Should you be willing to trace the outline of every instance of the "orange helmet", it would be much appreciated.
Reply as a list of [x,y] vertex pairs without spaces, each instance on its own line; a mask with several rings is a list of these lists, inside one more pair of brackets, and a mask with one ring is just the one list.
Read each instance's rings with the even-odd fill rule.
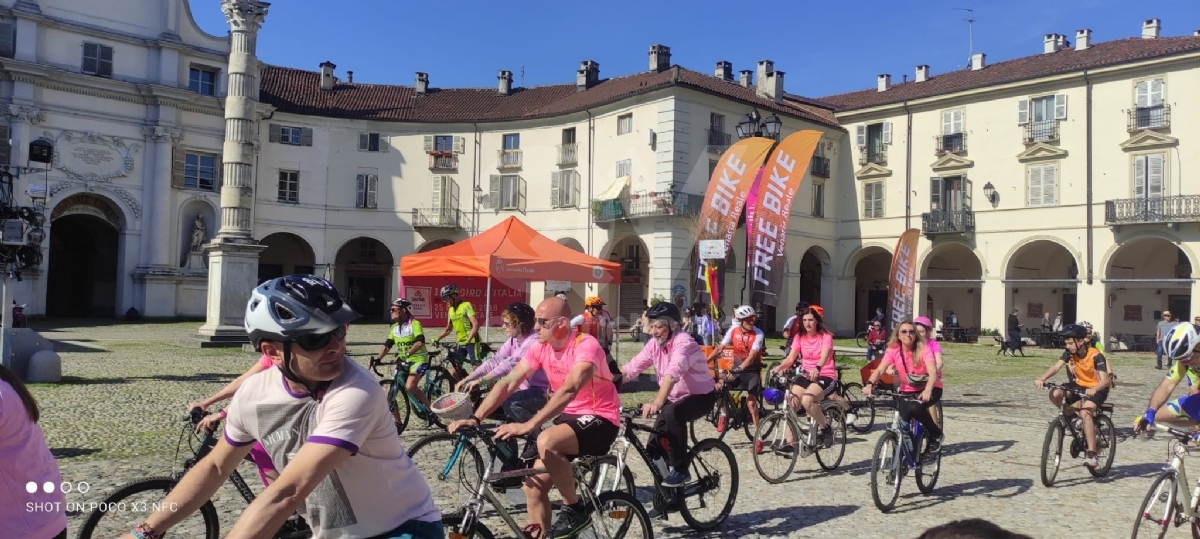
[[585,301],[585,307],[601,307],[607,305],[597,296],[588,296]]
[[824,310],[821,306],[817,305],[810,305],[810,309],[816,313],[819,317],[823,319],[824,317]]

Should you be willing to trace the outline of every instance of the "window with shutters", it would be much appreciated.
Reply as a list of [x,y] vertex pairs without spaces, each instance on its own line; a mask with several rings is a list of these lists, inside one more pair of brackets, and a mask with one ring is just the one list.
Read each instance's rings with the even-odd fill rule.
[[812,217],[824,218],[825,190],[825,184],[824,180],[814,180],[813,185],[813,198]]
[[1130,129],[1143,129],[1165,127],[1169,125],[1169,106],[1164,103],[1165,79],[1160,77],[1151,79],[1138,81],[1135,84],[1135,109],[1131,111]]
[[378,133],[359,133],[358,150],[368,152],[383,152],[387,151],[387,138]]
[[525,198],[524,194],[524,182],[520,176],[512,175],[499,176],[499,204],[497,209],[504,210],[524,210],[524,202]]
[[191,67],[189,71],[189,89],[202,95],[215,96],[218,76],[217,70],[209,68],[199,67]]
[[302,133],[302,129],[293,127],[281,127],[279,142],[283,144],[296,145],[301,145]]
[[284,171],[280,170],[278,177],[278,190],[277,199],[279,202],[292,203],[298,203],[298,189],[299,185],[298,180],[300,174],[296,171]]
[[207,190],[215,190],[217,173],[217,157],[213,155],[187,152],[185,156],[183,185],[185,188]]
[[377,208],[377,198],[378,176],[375,174],[358,174],[356,178],[356,207],[361,208]]
[[632,161],[633,160],[629,159],[621,160],[616,162],[616,177],[620,178],[622,177],[631,176],[632,172]]
[[937,154],[942,155],[948,153],[957,153],[965,150],[965,135],[963,123],[964,113],[962,109],[942,111],[942,125],[941,134],[938,141],[938,147]]
[[892,143],[891,122],[881,122],[872,124],[856,126],[856,144],[860,152],[860,164],[864,165],[868,163],[885,164],[887,160],[886,147]]
[[948,177],[931,177],[930,194],[930,207],[932,212],[942,212],[946,214],[954,214],[972,210],[971,200],[972,182],[964,176],[952,176]]
[[565,207],[576,207],[579,203],[579,174],[574,170],[564,170],[551,173],[551,203],[552,207],[560,208]]
[[433,151],[442,152],[454,152],[453,136],[434,136],[434,146]]
[[1133,198],[1159,198],[1165,196],[1165,170],[1166,154],[1160,153],[1133,156]]
[[867,182],[863,184],[863,219],[881,218],[884,217],[884,182],[880,181],[876,182]]
[[621,135],[629,133],[632,131],[632,113],[618,116],[618,123],[617,134]]
[[1059,121],[1067,119],[1067,94],[1056,94],[1028,99],[1022,99],[1018,101],[1018,124],[1024,126],[1024,142],[1028,144],[1059,139]]
[[113,47],[95,43],[84,42],[83,45],[83,53],[81,70],[85,74],[94,75],[104,77],[112,77],[113,73]]
[[313,146],[313,129],[307,128],[285,126],[273,123],[269,125],[269,142],[274,143],[303,146]]
[[1043,207],[1057,205],[1058,201],[1057,197],[1058,187],[1057,179],[1058,173],[1056,164],[1030,165],[1027,170],[1027,207]]

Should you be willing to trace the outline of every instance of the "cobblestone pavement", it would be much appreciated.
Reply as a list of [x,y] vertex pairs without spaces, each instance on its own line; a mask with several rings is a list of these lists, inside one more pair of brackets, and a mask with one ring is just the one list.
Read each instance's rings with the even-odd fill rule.
[[[788,482],[770,486],[757,475],[746,439],[740,432],[729,434],[741,473],[738,501],[722,532],[707,534],[712,537],[824,537],[834,534],[850,537],[915,537],[926,528],[960,518],[982,517],[1037,538],[1080,536],[1111,538],[1128,535],[1139,503],[1165,459],[1167,444],[1163,438],[1129,440],[1131,423],[1164,373],[1149,367],[1121,367],[1122,384],[1112,392],[1119,441],[1113,468],[1107,478],[1093,479],[1078,460],[1066,460],[1054,488],[1041,486],[1038,469],[1044,431],[1055,410],[1028,379],[968,384],[946,387],[947,438],[941,474],[934,495],[920,495],[912,476],[905,479],[894,512],[882,515],[872,504],[868,471],[869,457],[890,414],[881,411],[874,430],[864,435],[851,434],[840,469],[822,473],[813,458],[802,459]],[[166,343],[194,331],[195,325],[145,325],[42,329],[42,335],[54,340],[64,358],[65,383],[33,386],[43,408],[43,423],[66,482],[89,482],[90,492],[67,494],[68,503],[98,502],[126,482],[169,473],[182,425],[183,403],[211,392],[248,367],[253,358],[242,352],[187,350]],[[227,483],[214,498],[225,533],[246,505]],[[657,537],[690,536],[677,514],[669,522],[656,524]],[[371,334],[351,332],[352,352],[376,351]],[[252,466],[241,469],[251,487],[261,488]],[[70,515],[70,535],[74,537],[86,514]],[[403,438],[408,446],[426,432],[407,432]],[[633,468],[640,481],[650,476],[639,462]],[[1103,511],[1093,509],[1101,499]],[[1187,536],[1184,529],[1171,536]]]

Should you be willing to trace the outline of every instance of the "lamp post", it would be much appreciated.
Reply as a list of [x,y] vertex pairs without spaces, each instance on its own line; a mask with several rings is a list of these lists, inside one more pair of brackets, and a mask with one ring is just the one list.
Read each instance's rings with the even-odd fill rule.
[[763,137],[777,140],[782,126],[782,121],[774,113],[764,121],[760,122],[761,116],[755,107],[751,112],[746,114],[740,122],[735,127],[739,139],[743,139],[751,137]]

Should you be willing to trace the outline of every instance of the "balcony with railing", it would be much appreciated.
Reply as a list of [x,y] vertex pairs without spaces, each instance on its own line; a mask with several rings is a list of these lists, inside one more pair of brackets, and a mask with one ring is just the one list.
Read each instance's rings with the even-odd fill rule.
[[1128,131],[1133,132],[1144,129],[1153,129],[1170,127],[1171,106],[1166,104],[1150,107],[1140,107],[1128,110],[1127,114],[1128,122]]
[[1025,144],[1032,144],[1042,142],[1059,140],[1059,120],[1050,120],[1048,121],[1031,121],[1024,126],[1023,140]]
[[412,226],[415,228],[437,228],[460,229],[466,225],[463,212],[455,208],[449,208],[427,207],[425,208],[413,208],[412,213]]
[[813,176],[828,178],[830,177],[830,159],[822,156],[813,156],[810,167],[810,171]]
[[594,201],[592,205],[593,221],[599,223],[630,219],[661,216],[698,216],[704,195],[677,191],[666,191],[623,195],[618,198]]
[[1200,195],[1176,195],[1178,196],[1148,197],[1107,200],[1105,204],[1105,222],[1110,225],[1151,223],[1192,222],[1200,221]]
[[864,165],[871,163],[882,165],[887,164],[887,146],[883,144],[879,144],[874,146],[868,146],[864,148],[860,148],[859,159],[859,164]]
[[951,152],[955,154],[966,151],[966,137],[965,133],[956,133],[947,135],[935,136],[936,148],[936,155],[941,156]]
[[578,143],[568,143],[566,144],[561,144],[557,146],[557,159],[556,163],[561,166],[566,165],[573,165],[578,163]]
[[719,130],[711,128],[707,130],[707,144],[709,153],[721,154],[725,152],[731,144],[731,134]]
[[973,233],[975,229],[975,219],[973,210],[937,210],[922,214],[922,232],[928,236],[944,234],[958,234]]
[[458,166],[458,155],[451,152],[429,152],[429,168],[432,170],[457,170]]
[[522,153],[520,149],[503,149],[498,151],[498,169],[512,169],[521,168],[522,164]]

